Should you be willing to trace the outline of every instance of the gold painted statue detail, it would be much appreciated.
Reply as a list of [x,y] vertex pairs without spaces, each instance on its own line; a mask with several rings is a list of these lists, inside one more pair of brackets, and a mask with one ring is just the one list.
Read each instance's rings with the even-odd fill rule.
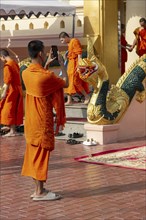
[[81,78],[93,86],[94,90],[87,108],[87,118],[89,123],[101,125],[114,124],[118,122],[122,117],[126,111],[135,95],[137,101],[142,102],[146,97],[146,91],[144,86],[144,82],[146,78],[146,54],[133,63],[129,69],[121,76],[116,85],[112,85],[109,91],[109,78],[105,67],[94,54],[92,44],[90,39],[88,36],[88,45],[87,50],[88,58],[82,59],[79,61],[78,68],[79,73]]

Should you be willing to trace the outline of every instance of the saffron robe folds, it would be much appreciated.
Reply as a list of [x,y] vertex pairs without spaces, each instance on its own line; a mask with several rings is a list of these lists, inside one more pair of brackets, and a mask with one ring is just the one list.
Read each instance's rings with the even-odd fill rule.
[[137,39],[137,46],[136,50],[137,54],[141,57],[142,55],[146,54],[146,29],[136,28],[138,29],[135,29],[134,33]]
[[34,146],[30,144],[26,144],[26,148],[24,160],[22,170],[21,175],[28,176],[29,176],[37,180],[42,181],[46,181],[47,179],[48,168],[50,153],[49,151],[43,148],[39,147],[34,147]]
[[49,159],[50,153],[54,148],[54,129],[53,112],[53,108],[55,109],[57,116],[57,133],[59,129],[59,125],[63,127],[66,121],[65,116],[64,97],[63,92],[63,88],[65,84],[65,81],[58,77],[56,77],[54,73],[44,69],[43,67],[38,64],[30,64],[28,68],[22,72],[22,76],[26,89],[26,98],[25,121],[25,130],[26,144],[26,148],[22,170],[21,174],[25,176],[30,176],[35,179],[42,181],[46,181],[47,177]]
[[77,71],[78,59],[78,55],[80,55],[82,54],[82,50],[81,45],[78,39],[74,38],[72,38],[69,43],[68,46],[68,63],[67,70],[69,81],[69,87],[64,89],[64,92],[71,95],[77,93],[82,93],[82,92],[84,89],[86,93],[89,93],[89,88],[88,83],[84,82],[79,76],[78,72]]
[[22,76],[26,89],[26,97],[25,120],[25,132],[26,142],[35,146],[44,148],[50,151],[54,150],[54,131],[53,112],[53,108],[55,109],[57,116],[57,133],[60,125],[64,127],[65,121],[66,123],[64,103],[63,88],[65,84],[64,80],[54,75],[54,73],[44,69],[41,65],[37,64],[31,64],[27,69],[23,71]]
[[5,84],[9,85],[9,88],[7,92],[6,98],[1,100],[0,103],[0,124],[7,125],[18,125],[23,124],[23,97],[21,83],[19,65],[13,60],[10,61],[6,62],[4,66],[4,77],[3,79]]

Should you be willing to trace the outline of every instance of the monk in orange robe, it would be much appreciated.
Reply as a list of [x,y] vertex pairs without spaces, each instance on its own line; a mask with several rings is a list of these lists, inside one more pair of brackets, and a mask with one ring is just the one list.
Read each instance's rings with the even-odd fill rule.
[[77,67],[78,61],[81,57],[82,51],[81,45],[78,39],[74,38],[70,38],[68,34],[65,32],[61,32],[59,36],[59,38],[62,44],[68,44],[68,62],[67,71],[69,79],[69,87],[63,91],[67,94],[68,101],[64,104],[68,105],[72,104],[72,95],[76,93],[80,93],[80,94],[84,95],[85,99],[84,104],[88,104],[89,100],[89,88],[88,84],[81,79],[77,71]]
[[129,44],[128,44],[125,38],[125,25],[123,24],[121,24],[121,74],[122,76],[125,72],[125,63],[127,62],[128,56],[127,50],[130,50],[128,49],[132,46]]
[[140,27],[139,27],[134,30],[135,38],[133,44],[130,49],[130,51],[132,51],[136,45],[136,52],[139,56],[140,57],[145,54],[146,54],[146,20],[145,18],[141,18],[139,21],[140,23]]
[[[61,196],[49,191],[43,187],[44,183],[47,179],[48,168],[50,153],[54,148],[54,134],[57,134],[60,126],[63,127],[66,121],[65,115],[64,98],[63,88],[68,87],[68,78],[66,70],[64,66],[63,59],[59,53],[58,58],[61,68],[62,74],[62,78],[58,77],[52,72],[48,70],[44,69],[43,64],[46,59],[46,55],[44,52],[44,46],[42,41],[36,40],[32,41],[28,44],[28,51],[31,58],[32,62],[29,67],[22,72],[22,76],[26,89],[26,97],[25,120],[25,126],[26,149],[22,171],[22,175],[29,176],[33,178],[36,186],[35,191],[31,196],[33,199],[38,201],[43,200],[55,200],[61,198]],[[55,109],[56,114],[55,127],[54,125],[53,109]],[[47,63],[53,60],[48,60]],[[56,130],[54,131],[54,126]]]
[[0,60],[4,62],[4,78],[3,76],[4,84],[2,90],[0,105],[0,124],[5,125],[3,128],[8,130],[10,131],[6,134],[2,136],[4,137],[11,137],[16,135],[15,127],[18,125],[23,124],[23,99],[21,83],[20,74],[20,70],[18,65],[10,56],[8,51],[4,49],[3,48],[0,52]]

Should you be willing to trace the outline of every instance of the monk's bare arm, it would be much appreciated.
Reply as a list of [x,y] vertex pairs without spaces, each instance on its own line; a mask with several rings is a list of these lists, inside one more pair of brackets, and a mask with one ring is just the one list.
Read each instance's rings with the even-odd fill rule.
[[78,60],[83,57],[82,56],[80,53],[78,56]]
[[8,84],[4,84],[3,87],[3,91],[1,97],[1,99],[4,99],[6,97],[8,89],[9,89],[9,85]]
[[137,38],[135,38],[132,45],[129,49],[129,51],[132,51],[137,44]]
[[129,50],[131,52],[137,44],[137,43],[139,36],[139,28],[136,28],[134,32],[135,38],[132,45]]
[[56,59],[56,57],[52,58],[51,57],[51,53],[49,53],[47,60],[44,66],[44,69],[48,69],[48,68],[51,63],[52,62]]

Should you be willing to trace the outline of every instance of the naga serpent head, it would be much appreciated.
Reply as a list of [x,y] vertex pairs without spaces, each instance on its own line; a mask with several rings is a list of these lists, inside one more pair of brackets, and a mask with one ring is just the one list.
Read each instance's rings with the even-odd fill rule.
[[92,85],[95,91],[96,89],[97,91],[97,85],[100,80],[106,80],[108,79],[108,75],[106,71],[106,69],[102,63],[95,57],[90,60],[89,58],[80,59],[78,62],[77,71],[78,72],[81,79],[86,82]]
[[98,66],[95,62],[91,62],[88,58],[83,58],[85,59],[81,59],[79,60],[77,70],[81,79],[86,82],[90,84],[94,87],[95,90],[97,86],[98,75],[97,77],[97,74]]

